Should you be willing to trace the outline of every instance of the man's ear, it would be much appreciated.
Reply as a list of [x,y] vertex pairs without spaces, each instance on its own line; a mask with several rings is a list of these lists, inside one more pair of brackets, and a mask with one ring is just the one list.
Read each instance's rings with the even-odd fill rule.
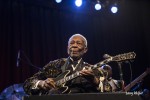
[[86,46],[84,49],[84,53],[85,53],[89,50],[88,49]]
[[69,47],[67,45],[67,52],[69,55]]

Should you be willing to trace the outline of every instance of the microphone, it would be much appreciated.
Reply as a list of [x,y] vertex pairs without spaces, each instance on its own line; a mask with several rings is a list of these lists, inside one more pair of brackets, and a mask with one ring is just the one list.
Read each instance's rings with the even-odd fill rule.
[[20,61],[20,50],[19,50],[17,55],[17,59],[16,66],[19,67],[20,63],[19,65]]
[[112,57],[108,54],[104,54],[103,57],[105,59]]

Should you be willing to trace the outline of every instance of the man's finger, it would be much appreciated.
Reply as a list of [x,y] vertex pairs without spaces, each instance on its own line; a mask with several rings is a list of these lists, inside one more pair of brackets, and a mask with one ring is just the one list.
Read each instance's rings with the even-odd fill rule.
[[46,82],[47,84],[54,88],[55,88],[55,84],[54,80],[50,79],[47,81]]
[[82,75],[93,75],[95,74],[91,71],[86,71],[84,70],[79,73]]
[[46,82],[43,87],[43,88],[47,90],[47,89],[51,89],[51,85],[50,87]]

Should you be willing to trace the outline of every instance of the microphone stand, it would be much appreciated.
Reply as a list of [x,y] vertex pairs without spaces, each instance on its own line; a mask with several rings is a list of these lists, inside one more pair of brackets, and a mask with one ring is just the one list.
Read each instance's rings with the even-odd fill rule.
[[[20,61],[22,60],[23,62],[36,69],[40,70],[43,69],[32,64],[28,57],[27,56],[24,52],[25,51],[20,51],[20,53],[22,53],[25,58],[25,60],[20,57],[19,59],[17,57],[17,60],[21,60]],[[19,65],[18,64],[18,66],[19,66]]]
[[122,62],[117,62],[118,64],[119,72],[120,76],[120,80],[123,81],[123,77],[122,66],[121,67]]
[[124,92],[124,84],[123,77],[122,66],[121,67],[122,62],[118,62],[117,61],[119,70],[121,85],[122,83],[122,89]]

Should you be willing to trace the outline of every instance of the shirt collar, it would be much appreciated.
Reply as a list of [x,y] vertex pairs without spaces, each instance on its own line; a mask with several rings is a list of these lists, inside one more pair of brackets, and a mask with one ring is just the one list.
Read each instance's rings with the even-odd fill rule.
[[80,60],[75,61],[70,57],[69,57],[72,63],[76,62],[78,64],[81,62],[82,58],[78,59]]

